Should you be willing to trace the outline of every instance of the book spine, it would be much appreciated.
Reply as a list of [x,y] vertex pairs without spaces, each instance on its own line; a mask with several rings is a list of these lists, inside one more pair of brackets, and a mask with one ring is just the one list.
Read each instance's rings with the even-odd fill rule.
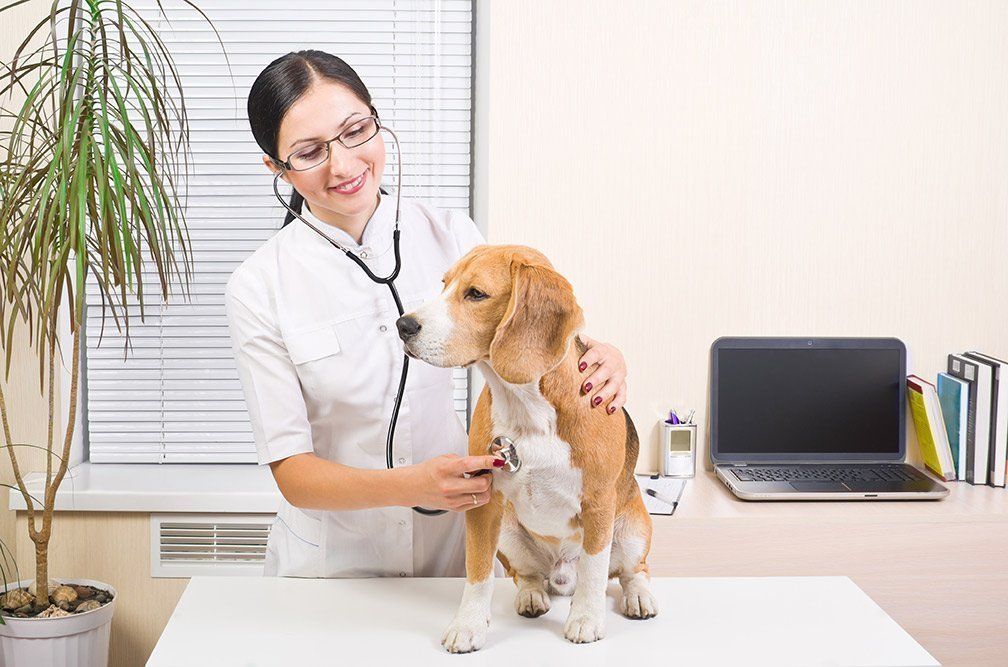
[[975,381],[969,378],[965,369],[969,367],[950,353],[947,360],[948,373],[967,382],[968,388],[968,395],[966,429],[967,434],[966,441],[965,481],[974,485],[976,412],[977,389]]
[[994,364],[992,370],[992,408],[991,412],[990,437],[991,441],[988,459],[988,484],[991,486],[1005,488],[1004,471],[1004,453],[997,445],[999,433],[997,427],[997,411],[999,403],[999,390],[1005,390],[1000,385],[1000,372],[1001,368],[999,364]]

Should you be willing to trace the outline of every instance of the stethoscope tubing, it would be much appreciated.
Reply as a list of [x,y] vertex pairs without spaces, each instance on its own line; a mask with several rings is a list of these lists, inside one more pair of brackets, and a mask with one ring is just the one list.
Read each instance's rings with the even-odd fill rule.
[[[287,204],[279,193],[278,184],[282,171],[277,172],[273,180],[273,188],[275,196],[285,208],[315,231],[336,248],[340,250],[358,265],[373,282],[388,285],[400,317],[405,313],[394,282],[401,269],[401,260],[399,239],[400,203],[402,163],[398,137],[389,127],[380,126],[380,128],[390,133],[395,140],[397,155],[399,182],[396,191],[396,207],[395,226],[393,232],[393,241],[395,261],[395,268],[389,275],[383,278],[374,274],[358,256],[329,237]],[[401,374],[386,441],[386,461],[388,469],[393,469],[393,440],[409,367],[409,357],[404,353]],[[413,510],[418,513],[430,516],[445,514],[447,510],[425,508],[414,505]]]

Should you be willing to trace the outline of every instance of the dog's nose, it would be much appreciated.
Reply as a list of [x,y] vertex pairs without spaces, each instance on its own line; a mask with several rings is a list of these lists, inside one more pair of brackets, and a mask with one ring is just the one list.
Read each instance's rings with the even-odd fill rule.
[[405,315],[397,319],[396,324],[400,337],[404,341],[416,335],[421,329],[421,325],[417,319],[410,315]]

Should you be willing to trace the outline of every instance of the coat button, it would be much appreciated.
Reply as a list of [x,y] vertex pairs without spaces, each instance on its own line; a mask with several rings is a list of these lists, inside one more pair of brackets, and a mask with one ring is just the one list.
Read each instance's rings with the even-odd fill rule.
[[387,326],[383,324],[379,328],[381,332],[386,332],[387,330]]
[[406,459],[404,457],[400,457],[397,461],[401,464],[405,464],[406,463]]
[[400,577],[406,577],[407,575],[407,573],[405,572],[400,572]]

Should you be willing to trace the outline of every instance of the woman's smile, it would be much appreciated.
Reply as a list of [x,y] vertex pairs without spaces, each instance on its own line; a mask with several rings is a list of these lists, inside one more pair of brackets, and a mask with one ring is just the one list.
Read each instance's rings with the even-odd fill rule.
[[367,178],[367,170],[366,170],[356,178],[333,187],[328,188],[329,191],[345,195],[351,195],[361,190],[366,182]]

